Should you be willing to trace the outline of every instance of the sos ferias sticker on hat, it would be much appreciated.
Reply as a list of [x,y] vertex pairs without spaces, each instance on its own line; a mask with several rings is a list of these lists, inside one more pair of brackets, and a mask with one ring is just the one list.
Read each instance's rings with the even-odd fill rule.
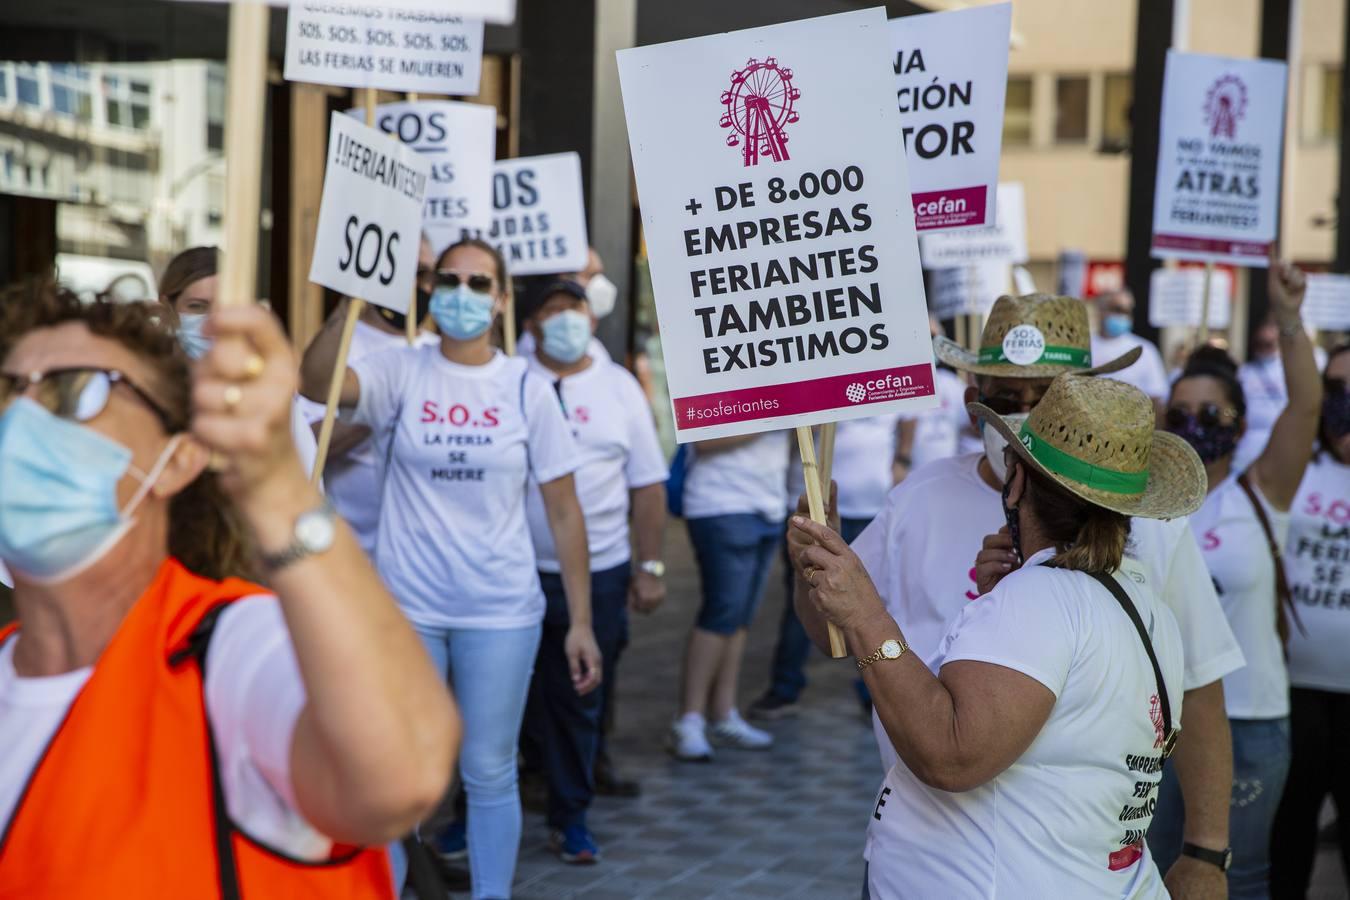
[[875,9],[620,51],[619,72],[679,442],[772,430],[936,406],[932,354],[899,114],[895,102],[888,27],[883,10]]

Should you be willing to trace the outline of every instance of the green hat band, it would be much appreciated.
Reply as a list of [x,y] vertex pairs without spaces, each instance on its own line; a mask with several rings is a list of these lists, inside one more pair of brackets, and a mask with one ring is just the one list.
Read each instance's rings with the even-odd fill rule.
[[[1059,365],[1078,368],[1088,368],[1091,364],[1090,350],[1081,348],[1047,345],[1038,359],[1028,365],[1042,364]],[[979,350],[978,363],[983,364],[1007,363],[1016,365],[1005,355],[1002,345],[993,347],[983,347]]]
[[1071,480],[1087,488],[1123,495],[1140,495],[1146,490],[1149,474],[1147,470],[1135,473],[1129,473],[1105,468],[1085,462],[1051,445],[1024,424],[1018,437],[1031,456],[1048,470]]

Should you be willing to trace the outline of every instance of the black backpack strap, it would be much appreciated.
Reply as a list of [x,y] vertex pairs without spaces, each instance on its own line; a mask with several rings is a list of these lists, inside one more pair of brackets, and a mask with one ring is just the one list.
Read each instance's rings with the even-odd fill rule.
[[1161,670],[1151,639],[1138,611],[1124,589],[1114,577],[1098,573],[1088,573],[1114,597],[1130,619],[1138,634],[1150,661],[1155,677],[1164,728],[1164,740],[1162,755],[1165,760],[1174,750],[1179,731],[1174,724],[1167,690]]
[[203,690],[203,710],[205,717],[211,767],[215,846],[219,869],[218,874],[222,900],[241,900],[241,891],[237,865],[232,840],[235,829],[229,814],[220,769],[220,761],[214,733],[205,699],[206,659],[208,647],[219,617],[230,604],[221,603],[207,612],[189,637],[185,645],[170,657],[170,664],[176,666],[190,660],[195,661],[201,674]]

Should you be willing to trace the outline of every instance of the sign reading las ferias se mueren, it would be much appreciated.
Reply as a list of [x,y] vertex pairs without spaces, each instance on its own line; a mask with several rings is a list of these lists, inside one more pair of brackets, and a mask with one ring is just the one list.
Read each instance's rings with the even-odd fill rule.
[[935,406],[932,353],[884,12],[874,9],[621,51],[617,59],[679,442],[758,432]]
[[908,171],[917,228],[920,232],[986,226],[994,222],[1006,88],[1011,24],[1011,3],[1002,3],[959,10],[901,17],[890,21],[896,99],[907,150]]
[[1268,246],[1276,236],[1285,108],[1286,64],[1265,59],[1237,59],[1169,51],[1166,63],[1153,223],[1152,250],[1153,257],[1201,260],[1261,268],[1267,265]]
[[428,162],[416,151],[346,115],[334,112],[331,119],[327,161],[310,281],[398,312],[406,312],[414,293],[423,206],[430,178]]

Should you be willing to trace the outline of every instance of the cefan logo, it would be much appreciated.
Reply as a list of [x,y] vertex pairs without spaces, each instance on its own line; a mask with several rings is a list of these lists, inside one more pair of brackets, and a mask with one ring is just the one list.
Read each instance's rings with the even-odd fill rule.
[[1166,743],[1165,730],[1165,725],[1163,721],[1159,696],[1155,694],[1150,697],[1149,717],[1155,729],[1155,738],[1154,749],[1162,749]]
[[721,94],[721,102],[725,109],[720,120],[721,128],[733,130],[725,139],[728,146],[741,146],[743,165],[747,167],[757,165],[764,154],[776,163],[789,158],[785,126],[796,123],[800,117],[793,107],[801,92],[792,84],[792,70],[781,66],[773,56],[762,61],[751,58],[744,69],[733,71],[730,77],[732,86]]

